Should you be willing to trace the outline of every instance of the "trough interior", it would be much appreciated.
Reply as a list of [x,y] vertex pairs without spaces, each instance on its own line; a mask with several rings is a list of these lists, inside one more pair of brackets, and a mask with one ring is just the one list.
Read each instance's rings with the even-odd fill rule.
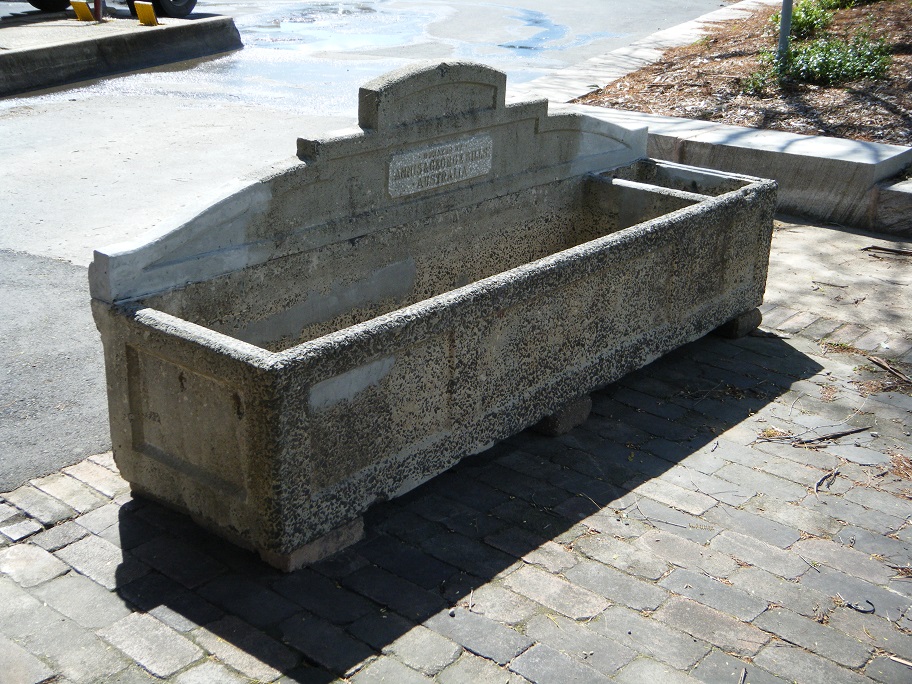
[[[209,280],[145,297],[142,304],[272,351],[279,351],[376,317],[696,203],[706,198],[742,187],[748,182],[664,166],[649,159],[601,174],[574,177],[482,201],[472,206],[439,211],[425,218],[378,226],[376,217],[344,218],[344,234],[360,236],[284,256]],[[433,197],[413,201],[438,207],[446,204]]]

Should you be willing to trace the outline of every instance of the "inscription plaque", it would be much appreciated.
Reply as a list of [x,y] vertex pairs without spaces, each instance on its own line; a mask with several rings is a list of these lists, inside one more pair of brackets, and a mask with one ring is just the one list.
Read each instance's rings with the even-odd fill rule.
[[389,193],[391,197],[399,197],[484,175],[490,171],[492,166],[493,144],[491,136],[486,133],[465,139],[434,145],[395,155],[391,159],[389,169]]

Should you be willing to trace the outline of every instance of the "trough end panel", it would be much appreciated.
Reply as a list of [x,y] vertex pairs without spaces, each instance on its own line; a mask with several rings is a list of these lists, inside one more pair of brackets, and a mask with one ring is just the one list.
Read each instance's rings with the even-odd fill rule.
[[135,491],[190,515],[203,525],[248,547],[260,543],[262,521],[273,503],[268,494],[268,455],[272,453],[277,402],[275,396],[274,370],[231,357],[222,349],[209,347],[137,321],[132,314],[93,300],[93,311],[104,347],[113,455],[121,473]]

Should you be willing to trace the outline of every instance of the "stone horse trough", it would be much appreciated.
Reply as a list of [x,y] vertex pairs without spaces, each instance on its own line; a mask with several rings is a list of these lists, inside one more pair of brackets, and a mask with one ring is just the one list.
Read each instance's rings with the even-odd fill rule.
[[646,159],[646,129],[626,129],[580,114],[549,114],[546,100],[505,105],[506,75],[478,64],[450,63],[406,69],[373,81],[360,90],[358,127],[321,140],[299,139],[297,155],[256,180],[240,183],[217,203],[189,219],[176,220],[138,241],[95,252],[90,274],[94,314],[105,349],[112,440],[116,464],[135,492],[177,509],[285,571],[316,560],[359,539],[363,513],[373,502],[396,497],[497,441],[586,400],[589,392],[724,324],[755,326],[765,286],[775,200],[775,183]]

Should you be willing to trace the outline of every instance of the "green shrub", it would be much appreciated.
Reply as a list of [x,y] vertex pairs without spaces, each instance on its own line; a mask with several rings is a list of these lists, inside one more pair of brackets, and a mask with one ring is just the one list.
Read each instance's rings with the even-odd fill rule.
[[[831,22],[834,13],[822,7],[820,3],[824,1],[832,2],[837,0],[803,0],[796,3],[793,8],[790,32],[790,36],[798,40],[804,40],[824,31]],[[781,15],[778,11],[769,20],[777,26],[781,23]]]
[[816,0],[817,4],[822,8],[828,10],[835,10],[849,8],[873,3],[880,0]]
[[798,40],[804,40],[823,32],[832,21],[834,13],[822,8],[813,0],[807,0],[796,4],[793,11],[790,35]]
[[776,60],[773,67],[779,79],[786,78],[821,85],[829,85],[866,78],[876,79],[883,76],[889,67],[891,59],[889,47],[883,39],[874,41],[865,33],[858,33],[850,41],[834,38],[822,38],[804,43],[793,43],[784,59]]
[[769,85],[772,78],[772,73],[770,69],[764,69],[760,71],[756,71],[746,78],[741,79],[741,92],[747,95],[763,95]]

